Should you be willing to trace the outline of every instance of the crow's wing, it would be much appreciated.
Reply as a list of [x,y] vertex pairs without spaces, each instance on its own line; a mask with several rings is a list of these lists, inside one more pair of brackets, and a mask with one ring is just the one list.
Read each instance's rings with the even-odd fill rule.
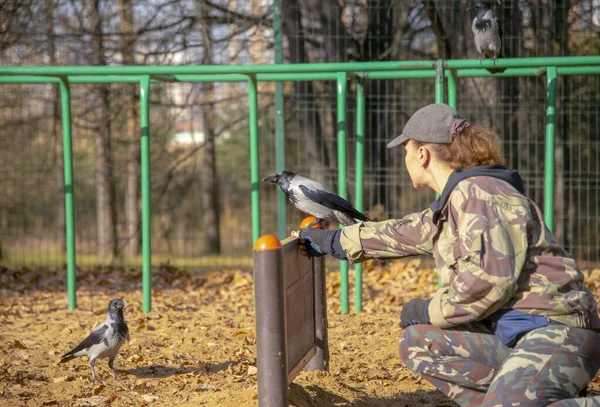
[[484,19],[476,18],[475,25],[476,30],[480,33],[484,32],[492,27],[492,21],[489,19]]
[[346,200],[337,195],[325,190],[313,190],[303,185],[299,185],[300,189],[306,197],[315,202],[334,210],[340,211],[354,218],[364,221],[370,221],[370,219],[356,209]]
[[108,326],[105,324],[94,330],[88,337],[87,337],[76,347],[72,350],[64,355],[63,354],[63,358],[76,353],[82,350],[89,348],[94,345],[98,344],[102,342],[105,336],[106,331],[108,330]]

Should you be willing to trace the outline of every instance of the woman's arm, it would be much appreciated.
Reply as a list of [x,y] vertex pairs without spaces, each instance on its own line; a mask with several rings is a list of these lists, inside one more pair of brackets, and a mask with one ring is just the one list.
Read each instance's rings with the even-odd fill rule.
[[347,255],[348,259],[354,263],[364,261],[368,259],[381,259],[400,258],[413,255],[431,254],[433,249],[433,238],[437,230],[432,221],[432,211],[428,209],[422,212],[410,214],[400,219],[396,219],[379,222],[363,222],[343,228],[340,237],[340,242]]

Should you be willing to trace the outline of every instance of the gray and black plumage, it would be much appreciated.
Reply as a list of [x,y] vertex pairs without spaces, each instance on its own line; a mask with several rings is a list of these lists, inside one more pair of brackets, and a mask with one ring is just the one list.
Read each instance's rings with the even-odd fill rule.
[[321,222],[326,219],[333,218],[343,225],[348,226],[357,223],[356,219],[363,221],[370,221],[369,218],[357,210],[345,199],[331,192],[319,182],[310,179],[293,173],[289,171],[282,171],[282,172],[270,175],[263,178],[262,182],[272,182],[277,184],[296,208],[303,212],[318,218],[305,228],[310,228],[314,225]]
[[[499,19],[495,15],[489,2],[481,2],[468,7],[467,12],[472,10],[477,13],[472,22],[472,29],[475,45],[481,62],[484,58],[489,58],[496,62],[498,58],[502,56],[502,36],[503,34]],[[493,68],[487,70],[493,73],[500,73],[505,71],[505,68]]]
[[90,360],[90,365],[92,373],[92,381],[97,381],[94,366],[96,359],[103,358],[109,358],[108,364],[114,380],[118,380],[113,366],[113,363],[121,347],[125,340],[129,341],[130,337],[128,327],[125,321],[123,313],[124,303],[121,299],[114,299],[109,302],[108,309],[108,313],[105,321],[96,327],[89,336],[84,339],[79,345],[61,357],[60,363],[64,363],[77,357],[88,356]]

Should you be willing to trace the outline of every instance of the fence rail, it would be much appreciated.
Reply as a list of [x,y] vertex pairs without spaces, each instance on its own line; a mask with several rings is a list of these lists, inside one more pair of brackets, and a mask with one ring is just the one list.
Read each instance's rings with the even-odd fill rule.
[[[249,150],[252,216],[252,242],[260,237],[261,220],[259,186],[258,121],[258,100],[257,81],[335,81],[337,98],[337,161],[338,193],[346,197],[347,161],[347,120],[346,103],[349,81],[357,82],[356,129],[355,156],[356,206],[361,211],[363,194],[365,130],[364,124],[366,111],[364,81],[390,79],[435,79],[435,103],[447,102],[457,108],[458,78],[481,77],[546,76],[544,192],[544,216],[549,227],[553,229],[554,187],[554,156],[556,109],[557,77],[564,75],[600,74],[600,56],[577,57],[519,58],[498,60],[495,65],[492,61],[464,60],[369,62],[311,64],[180,66],[152,66],[0,67],[0,84],[59,84],[62,104],[64,161],[64,192],[67,234],[67,288],[70,308],[76,308],[74,199],[73,172],[70,86],[80,84],[109,83],[138,83],[140,95],[142,222],[142,269],[144,312],[151,311],[151,293],[150,272],[152,253],[151,247],[150,168],[150,137],[151,133],[150,106],[150,84],[156,82],[247,82],[249,113]],[[340,262],[341,276],[342,314],[349,311],[348,262]],[[362,308],[361,272],[360,265],[356,270],[355,310]],[[285,166],[285,149],[276,148],[278,166]],[[285,211],[279,205],[278,216],[280,224],[285,224]],[[492,74],[484,68],[507,68],[502,74]]]

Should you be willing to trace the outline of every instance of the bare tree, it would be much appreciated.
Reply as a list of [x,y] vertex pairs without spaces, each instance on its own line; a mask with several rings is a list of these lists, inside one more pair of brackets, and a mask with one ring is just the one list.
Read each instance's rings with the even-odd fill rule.
[[[320,112],[317,107],[314,95],[315,91],[312,81],[296,81],[294,85],[293,100],[300,114],[298,122],[299,128],[306,142],[307,159],[311,164],[309,168],[309,176],[324,183],[326,168],[329,164],[327,146],[320,147],[324,145],[321,125]],[[283,31],[288,41],[289,59],[291,63],[310,63],[306,48],[307,40],[302,26],[301,9],[298,0],[282,0]]]
[[[112,118],[110,107],[110,88],[106,85],[100,85],[95,88],[98,106],[97,116],[96,159],[97,221],[97,255],[100,262],[114,261],[118,254],[116,224],[117,226],[116,215],[115,186],[112,171],[111,122]],[[94,65],[101,66],[106,64],[104,42],[103,18],[101,13],[99,0],[90,0],[90,19],[92,35],[91,42],[92,61]]]
[[[218,177],[216,163],[216,155],[215,114],[214,103],[215,95],[213,82],[202,83],[202,98],[201,117],[202,129],[204,133],[204,144],[202,166],[202,196],[204,244],[203,252],[207,254],[220,254],[220,223]],[[212,42],[211,35],[212,25],[208,20],[209,8],[203,2],[199,2],[200,28],[204,45],[203,64],[207,65],[212,64]]]
[[[138,107],[136,94],[137,90],[137,85],[125,85],[125,91],[121,97],[121,103],[124,108],[126,137],[129,141],[127,159],[127,173],[125,207],[126,229],[126,242],[125,253],[127,257],[134,257],[139,254],[140,248],[139,229],[140,231],[139,199],[140,157],[139,138],[140,137]],[[123,65],[135,65],[135,57],[134,13],[132,0],[118,0],[120,44],[121,56]]]

